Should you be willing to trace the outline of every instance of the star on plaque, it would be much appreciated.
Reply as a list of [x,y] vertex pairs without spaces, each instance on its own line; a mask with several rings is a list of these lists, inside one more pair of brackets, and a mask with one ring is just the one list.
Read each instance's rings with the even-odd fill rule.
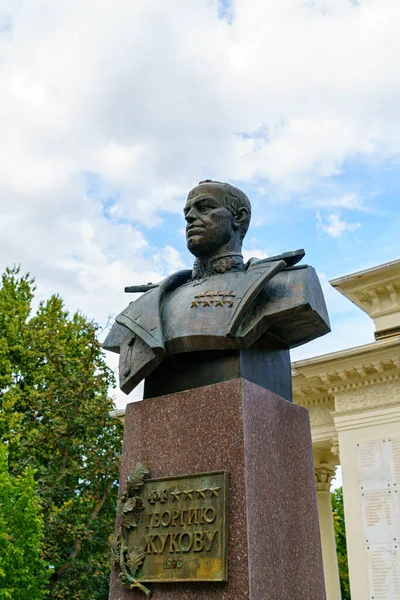
[[172,501],[179,501],[179,497],[182,492],[177,489],[173,490],[175,491],[171,491]]
[[187,490],[189,491],[185,491],[181,492],[186,496],[184,499],[192,499],[192,496],[194,492],[194,490]]
[[220,489],[221,489],[220,487],[217,487],[213,488],[208,488],[211,493],[210,494],[210,498],[214,496],[218,497]]
[[206,497],[206,490],[207,492],[208,488],[203,488],[205,489],[200,489],[196,490],[197,494],[199,499],[201,497],[205,499]]

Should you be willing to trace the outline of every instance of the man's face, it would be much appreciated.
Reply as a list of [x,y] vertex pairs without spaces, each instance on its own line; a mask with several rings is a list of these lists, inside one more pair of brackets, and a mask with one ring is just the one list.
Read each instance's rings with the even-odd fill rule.
[[184,210],[185,219],[187,223],[186,230],[186,234],[187,246],[190,252],[197,257],[206,256],[227,245],[234,235],[233,218],[232,213],[226,208],[224,200],[225,196],[224,191],[217,186],[210,184],[202,184],[189,192],[186,204]]

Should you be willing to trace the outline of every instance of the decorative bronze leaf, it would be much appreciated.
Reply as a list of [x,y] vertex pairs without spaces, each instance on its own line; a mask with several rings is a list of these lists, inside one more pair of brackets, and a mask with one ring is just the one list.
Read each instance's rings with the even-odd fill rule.
[[127,528],[125,529],[129,529],[133,527],[136,527],[138,523],[140,515],[140,511],[144,509],[143,508],[141,509],[130,512],[122,517],[121,524],[121,526]]
[[123,515],[123,510],[126,500],[127,502],[128,496],[126,492],[122,494],[117,503],[117,514],[121,515],[122,513]]
[[120,559],[120,545],[118,542],[117,538],[114,538],[114,540],[111,544],[110,553],[110,560],[112,567],[119,565]]
[[136,547],[133,547],[129,549],[127,561],[126,562],[133,574],[134,575],[143,562],[145,555],[143,551]]
[[126,531],[137,526],[140,517],[140,513],[144,510],[143,500],[134,493],[143,485],[143,481],[144,475],[149,473],[148,469],[142,464],[138,464],[132,471],[127,480],[127,487],[120,497],[117,506],[117,513],[122,517],[118,534],[111,544],[111,561],[114,566],[118,566],[121,570],[119,577],[122,584],[132,589],[136,588],[140,590],[149,598],[152,591],[135,579],[136,572],[142,564],[145,557],[144,552],[135,546],[127,545],[127,540]]
[[142,500],[138,497],[131,497],[127,499],[122,508],[122,514],[126,514],[134,510],[135,508],[141,510],[143,506],[143,504]]
[[133,496],[133,492],[143,485],[143,479],[145,475],[149,473],[148,468],[141,464],[138,464],[132,471],[128,477],[127,482],[127,492],[129,496]]

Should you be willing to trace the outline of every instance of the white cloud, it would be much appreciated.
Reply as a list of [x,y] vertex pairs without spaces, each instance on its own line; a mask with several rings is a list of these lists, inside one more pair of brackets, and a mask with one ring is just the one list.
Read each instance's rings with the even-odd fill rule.
[[140,145],[128,146],[112,142],[110,142],[106,145],[99,148],[98,155],[95,159],[92,167],[93,171],[102,173],[105,178],[111,183],[119,185],[132,184],[136,166],[142,151]]
[[150,224],[156,213],[180,208],[177,198],[202,176],[243,179],[266,178],[274,185],[290,189],[306,189],[314,181],[340,172],[343,161],[360,155],[377,161],[400,151],[400,119],[397,108],[400,94],[397,84],[400,43],[397,33],[399,22],[396,0],[371,0],[357,6],[348,0],[301,3],[294,0],[282,0],[278,3],[244,0],[232,3],[233,21],[218,20],[218,2],[209,0],[182,3],[176,0],[166,3],[117,0],[111,5],[103,0],[58,0],[50,5],[27,0],[17,3],[7,2],[12,28],[12,39],[1,39],[2,73],[0,82],[3,123],[0,149],[4,159],[0,167],[3,184],[37,193],[63,182],[65,190],[82,171],[96,171],[104,184],[119,189],[118,210],[127,217]]
[[369,211],[365,204],[364,199],[354,192],[348,192],[340,195],[333,195],[326,197],[306,197],[301,200],[301,204],[306,208],[318,207],[325,208],[333,208],[357,211]]
[[[207,178],[243,180],[266,193],[259,202],[255,222],[264,223],[272,197],[290,200],[293,189],[310,195],[318,183],[340,172],[345,161],[356,159],[377,162],[397,157],[400,151],[399,22],[398,0],[368,0],[357,5],[347,0],[317,0],[305,4],[296,0],[237,0],[232,2],[229,19],[218,19],[218,0],[158,1],[55,0],[51,2],[1,0],[0,58],[2,67],[0,75],[0,268],[19,261],[36,276],[42,296],[58,290],[72,308],[78,307],[100,321],[126,304],[123,286],[158,280],[185,262],[170,245],[163,258],[165,240],[153,248],[145,229],[159,225],[167,213],[181,212],[183,195],[199,180]],[[330,236],[339,236],[360,226],[343,220],[335,210],[363,210],[367,202],[349,193],[318,205],[333,209],[319,224]],[[263,249],[253,252],[262,258]]]
[[155,264],[159,265],[160,270],[163,272],[164,276],[166,276],[171,273],[179,270],[191,268],[191,266],[184,263],[180,254],[173,246],[167,245],[160,252],[155,254],[154,257]]
[[330,236],[334,238],[339,238],[347,231],[351,232],[356,230],[362,225],[358,222],[350,223],[340,219],[339,213],[332,213],[327,216],[325,222],[319,211],[316,214],[317,222],[317,226],[326,233]]
[[245,263],[253,257],[260,259],[260,260],[268,257],[269,255],[264,251],[261,249],[253,248],[251,249],[243,249],[243,258]]

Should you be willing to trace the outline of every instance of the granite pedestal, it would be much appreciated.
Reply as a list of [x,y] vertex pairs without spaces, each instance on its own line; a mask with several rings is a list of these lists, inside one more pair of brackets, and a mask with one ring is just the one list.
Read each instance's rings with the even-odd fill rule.
[[[314,600],[325,600],[325,594],[309,418],[308,411],[245,379],[227,381],[129,404],[126,408],[124,442],[121,463],[120,488],[124,489],[128,473],[139,461],[147,465],[153,478],[223,470],[229,470],[229,581],[225,583],[178,583],[150,584],[154,600]],[[110,600],[130,600],[144,597],[141,592],[125,589],[118,580],[118,572],[114,571],[111,579]]]

